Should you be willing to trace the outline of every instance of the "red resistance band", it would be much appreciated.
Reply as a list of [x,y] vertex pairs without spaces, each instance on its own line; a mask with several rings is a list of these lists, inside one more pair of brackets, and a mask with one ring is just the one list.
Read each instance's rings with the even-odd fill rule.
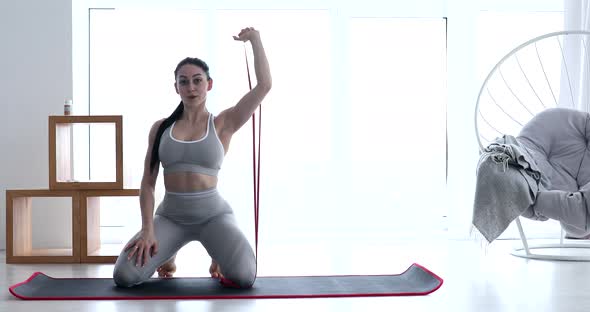
[[[258,151],[256,151],[256,111],[252,114],[253,148],[253,182],[254,190],[253,188],[254,200],[255,236],[255,249],[256,263],[258,263],[258,235],[259,197],[260,175],[260,145],[261,123],[261,104],[258,109],[259,116],[258,131]],[[249,89],[252,90],[252,86],[249,66],[246,48],[244,44],[244,49],[246,62],[246,66],[249,86]],[[238,288],[241,288],[231,281],[221,277],[220,283],[227,287]]]
[[[259,213],[259,199],[260,177],[260,153],[261,131],[261,117],[262,105],[259,105],[258,112],[259,116],[258,129],[258,151],[256,151],[256,110],[252,115],[252,129],[253,137],[252,135],[253,151],[253,187],[254,201],[255,235],[255,248],[256,258],[258,258],[258,235]],[[244,49],[246,62],[247,76],[248,77],[249,89],[252,90],[252,85],[249,66],[247,54],[246,49],[246,45],[244,45]]]

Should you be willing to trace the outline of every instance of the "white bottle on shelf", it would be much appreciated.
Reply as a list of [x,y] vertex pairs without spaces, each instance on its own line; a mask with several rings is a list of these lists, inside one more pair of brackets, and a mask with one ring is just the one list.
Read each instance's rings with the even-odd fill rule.
[[72,100],[70,99],[66,99],[64,105],[64,115],[71,115],[72,109]]
[[[67,144],[68,154],[68,164],[69,168],[67,168],[67,177],[66,182],[75,182],[74,175],[74,155],[73,150],[74,140],[73,135],[74,137],[73,128],[74,130],[73,124],[69,124],[67,134],[68,140]],[[64,103],[64,115],[68,116],[72,114],[72,106],[73,102],[72,99],[66,99]]]

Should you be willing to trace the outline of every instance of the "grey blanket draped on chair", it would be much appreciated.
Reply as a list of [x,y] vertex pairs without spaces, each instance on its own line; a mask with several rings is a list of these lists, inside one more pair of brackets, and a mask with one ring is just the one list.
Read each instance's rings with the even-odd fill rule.
[[494,241],[507,227],[511,222],[519,216],[541,221],[549,219],[557,220],[570,237],[586,237],[590,232],[590,160],[590,114],[572,109],[560,108],[549,108],[535,115],[522,129],[517,137],[506,135],[496,140],[483,150],[477,168],[476,190],[473,211],[473,226],[490,242]]
[[541,179],[541,173],[525,147],[521,146],[516,137],[505,135],[488,146],[482,153],[477,168],[477,175],[472,224],[490,243],[503,233],[512,221],[521,215],[535,220],[544,221],[548,218],[540,215],[532,209],[538,192],[545,189]]

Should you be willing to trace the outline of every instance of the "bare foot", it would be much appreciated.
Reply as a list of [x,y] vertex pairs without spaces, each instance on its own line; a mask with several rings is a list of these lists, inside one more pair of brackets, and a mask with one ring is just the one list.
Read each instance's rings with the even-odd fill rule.
[[211,275],[211,277],[220,279],[223,278],[219,264],[213,260],[212,259],[211,267],[210,265],[209,271]]
[[168,278],[172,277],[176,270],[175,258],[172,258],[157,269],[158,275],[159,277],[164,278]]

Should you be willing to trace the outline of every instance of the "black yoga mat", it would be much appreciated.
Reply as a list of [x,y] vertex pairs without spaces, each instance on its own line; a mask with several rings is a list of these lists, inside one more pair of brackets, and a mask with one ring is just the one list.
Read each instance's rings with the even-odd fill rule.
[[258,277],[252,288],[248,289],[237,289],[222,286],[218,280],[209,277],[189,278],[154,278],[140,285],[130,288],[118,288],[111,278],[52,278],[40,272],[35,273],[25,281],[8,288],[15,297],[26,300],[131,300],[156,299],[243,299],[288,298],[338,297],[388,296],[411,296],[426,295],[439,289],[443,282],[441,278],[427,269],[417,264],[413,264],[405,272],[395,275],[361,275],[315,276],[265,277]]

